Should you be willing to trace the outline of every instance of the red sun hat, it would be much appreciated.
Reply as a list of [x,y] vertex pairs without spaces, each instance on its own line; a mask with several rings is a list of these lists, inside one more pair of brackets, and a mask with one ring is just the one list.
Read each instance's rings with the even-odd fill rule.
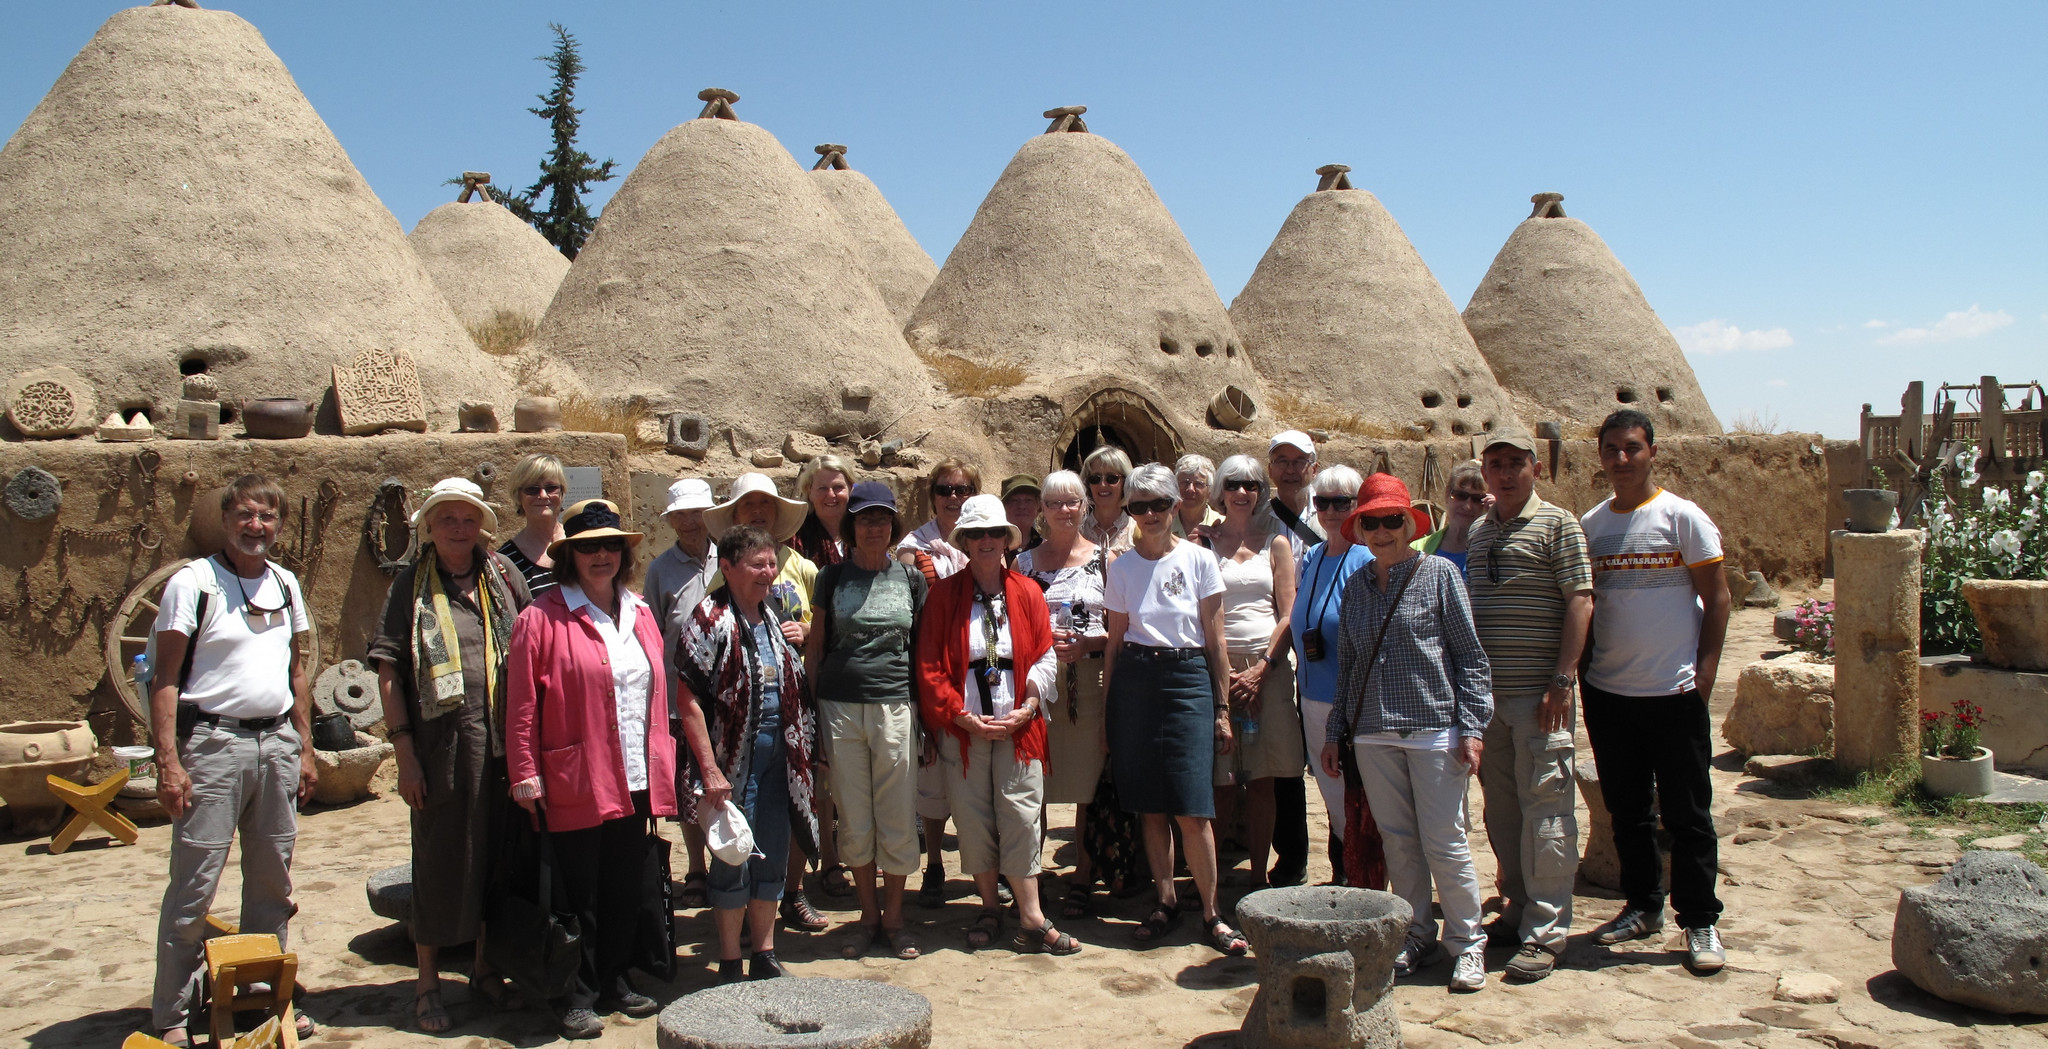
[[1365,538],[1355,525],[1360,517],[1382,517],[1397,512],[1407,512],[1415,523],[1417,537],[1431,532],[1431,522],[1425,511],[1415,508],[1407,486],[1397,477],[1388,473],[1377,473],[1366,477],[1358,492],[1358,505],[1344,521],[1343,534],[1356,544],[1365,545]]

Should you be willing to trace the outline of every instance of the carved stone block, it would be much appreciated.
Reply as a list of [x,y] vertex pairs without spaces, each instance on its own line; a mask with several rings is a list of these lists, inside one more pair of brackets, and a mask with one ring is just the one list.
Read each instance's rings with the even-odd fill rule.
[[399,429],[426,432],[426,411],[416,363],[404,350],[365,349],[346,365],[338,363],[333,366],[333,380],[342,432],[348,435],[372,434],[391,429]]
[[155,438],[155,429],[144,412],[135,412],[131,418],[124,420],[119,412],[113,412],[97,427],[97,436],[101,441],[116,442],[128,442],[147,441]]
[[181,399],[177,403],[176,414],[172,422],[170,436],[174,439],[203,440],[219,440],[221,435],[220,416],[221,406],[218,401]]
[[30,370],[15,376],[4,390],[8,419],[20,433],[28,437],[61,437],[93,432],[97,421],[95,392],[91,383],[67,367],[54,366]]
[[700,460],[708,454],[712,428],[709,420],[701,414],[684,411],[674,411],[662,415],[667,452]]
[[466,401],[458,404],[458,426],[459,432],[495,433],[500,431],[500,423],[493,403]]

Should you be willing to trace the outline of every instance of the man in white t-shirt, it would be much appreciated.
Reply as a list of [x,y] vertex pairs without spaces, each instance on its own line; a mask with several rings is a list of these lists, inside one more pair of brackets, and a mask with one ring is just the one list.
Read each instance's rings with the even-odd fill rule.
[[1590,661],[1582,683],[1584,717],[1612,822],[1626,905],[1618,916],[1594,931],[1596,943],[1611,944],[1654,935],[1663,928],[1662,863],[1654,831],[1659,813],[1672,839],[1670,887],[1675,916],[1687,933],[1688,963],[1700,975],[1719,971],[1726,958],[1716,927],[1722,906],[1714,891],[1718,845],[1710,810],[1711,725],[1707,705],[1715,681],[1730,608],[1718,528],[1697,505],[1655,486],[1652,477],[1655,454],[1653,423],[1639,411],[1623,410],[1608,416],[1599,430],[1599,456],[1615,494],[1580,520],[1592,564],[1595,598]]
[[[310,739],[310,688],[299,636],[310,628],[306,602],[294,574],[268,560],[284,514],[283,490],[260,475],[249,474],[230,484],[220,506],[228,546],[220,554],[185,565],[166,585],[155,625],[156,657],[149,705],[158,772],[158,798],[174,821],[169,874],[160,917],[151,1022],[165,1040],[181,1046],[200,981],[206,921],[233,839],[240,837],[242,892],[239,928],[246,933],[269,933],[286,945],[289,919],[296,912],[289,869],[296,836],[296,804],[309,797],[317,777]],[[311,1037],[313,1025],[300,1014],[299,1037]]]

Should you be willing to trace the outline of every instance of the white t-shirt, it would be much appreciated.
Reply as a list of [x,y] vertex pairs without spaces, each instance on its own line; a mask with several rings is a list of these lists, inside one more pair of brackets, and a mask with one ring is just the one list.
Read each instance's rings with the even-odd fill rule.
[[950,544],[940,533],[938,520],[933,519],[904,537],[896,548],[899,554],[907,550],[924,552],[932,557],[937,575],[942,579],[950,576],[965,568],[968,562],[967,555]]
[[616,624],[605,610],[593,604],[579,586],[564,583],[560,588],[570,610],[585,609],[606,646],[613,682],[619,745],[629,791],[648,790],[647,753],[648,709],[651,698],[652,667],[634,632],[638,614],[651,614],[640,598],[629,590],[622,591],[620,616]]
[[1585,680],[1597,689],[1623,696],[1665,696],[1692,690],[1704,609],[1689,569],[1722,560],[1719,529],[1696,504],[1660,489],[1650,500],[1630,513],[1614,513],[1611,498],[1584,515],[1581,521],[1593,569],[1595,594],[1594,652]]
[[1200,601],[1224,592],[1214,553],[1187,540],[1177,540],[1174,546],[1157,561],[1147,559],[1135,549],[1110,563],[1104,597],[1105,608],[1129,617],[1124,640],[1148,646],[1168,648],[1204,648]]
[[[180,633],[193,640],[192,671],[180,701],[196,704],[205,712],[238,719],[282,716],[293,707],[290,674],[292,636],[310,629],[306,602],[295,575],[288,570],[271,563],[262,579],[243,580],[219,557],[211,557],[183,566],[166,584],[153,631]],[[209,591],[204,623],[195,631],[194,615],[201,587]],[[174,680],[177,668],[165,668],[164,680]],[[251,608],[276,610],[250,613]]]

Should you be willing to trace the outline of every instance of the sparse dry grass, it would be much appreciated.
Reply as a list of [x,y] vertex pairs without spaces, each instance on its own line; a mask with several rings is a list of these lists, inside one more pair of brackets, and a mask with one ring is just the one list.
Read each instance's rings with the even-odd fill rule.
[[1375,439],[1402,439],[1406,436],[1395,429],[1369,421],[1365,417],[1322,402],[1310,400],[1288,392],[1279,392],[1270,396],[1268,406],[1278,420],[1288,427],[1306,430],[1313,429]]
[[1745,435],[1773,435],[1783,432],[1779,422],[1779,417],[1774,413],[1766,414],[1753,410],[1734,416],[1727,426],[1727,433]]
[[642,424],[652,421],[652,412],[643,402],[591,398],[577,393],[558,397],[561,407],[563,428],[568,431],[621,434],[628,440],[629,452],[660,451],[664,442],[649,439],[642,433]]
[[490,320],[466,326],[471,338],[484,353],[506,357],[515,353],[532,338],[537,330],[537,320],[513,311],[498,310]]
[[919,350],[919,356],[952,395],[963,397],[986,398],[1021,384],[1027,378],[1024,368],[1013,360],[977,362],[956,355]]

